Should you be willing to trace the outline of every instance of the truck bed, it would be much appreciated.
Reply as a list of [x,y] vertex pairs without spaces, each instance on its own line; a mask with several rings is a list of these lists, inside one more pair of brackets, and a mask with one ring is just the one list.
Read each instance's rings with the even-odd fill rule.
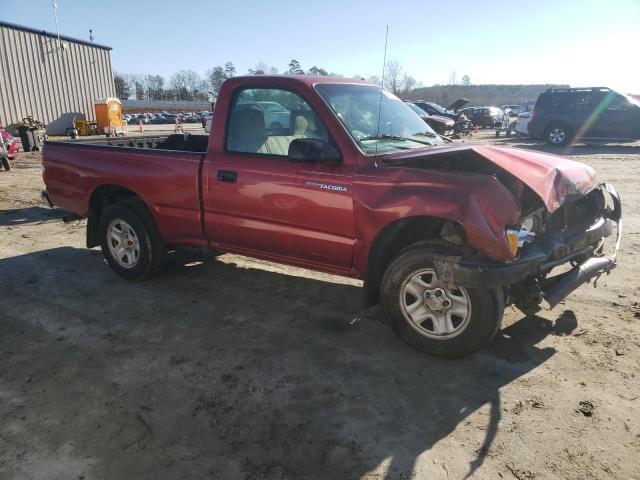
[[43,175],[51,201],[59,207],[82,216],[88,216],[93,195],[105,190],[124,189],[141,198],[148,205],[162,236],[168,244],[207,245],[201,227],[199,188],[200,167],[204,159],[209,136],[204,135],[174,134],[167,136],[150,136],[63,141],[46,141],[43,159],[44,171]]
[[202,153],[206,152],[209,136],[207,135],[195,135],[188,133],[183,134],[175,134],[160,136],[116,137],[118,138],[86,139],[57,141],[54,143],[61,143],[88,146],[116,147],[140,149],[148,149]]

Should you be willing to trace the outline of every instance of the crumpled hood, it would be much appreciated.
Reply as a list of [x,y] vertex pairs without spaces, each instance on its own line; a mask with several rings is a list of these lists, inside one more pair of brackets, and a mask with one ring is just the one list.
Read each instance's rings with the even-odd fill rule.
[[572,195],[584,195],[597,185],[597,176],[595,171],[587,165],[555,155],[528,150],[506,147],[482,146],[468,146],[434,147],[409,151],[403,151],[386,156],[385,160],[392,161],[406,161],[419,158],[428,160],[431,155],[450,154],[457,151],[462,152],[471,150],[508,172],[526,185],[539,196],[544,203],[549,212],[553,212],[561,206],[567,196]]

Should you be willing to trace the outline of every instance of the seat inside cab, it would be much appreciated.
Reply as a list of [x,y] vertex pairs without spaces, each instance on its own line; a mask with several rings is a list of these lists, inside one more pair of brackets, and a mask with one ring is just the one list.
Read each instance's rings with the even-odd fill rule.
[[328,141],[328,132],[315,113],[310,110],[296,110],[290,111],[288,125],[283,128],[267,128],[265,122],[265,113],[258,108],[243,108],[235,111],[231,122],[227,149],[232,151],[280,156],[287,156],[290,143],[295,139],[302,138],[313,138]]

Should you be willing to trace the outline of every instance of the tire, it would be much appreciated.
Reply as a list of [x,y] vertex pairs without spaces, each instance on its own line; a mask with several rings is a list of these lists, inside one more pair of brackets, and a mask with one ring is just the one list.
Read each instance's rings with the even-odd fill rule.
[[1,164],[4,169],[8,171],[11,170],[11,166],[9,161],[7,158],[3,157],[1,159]]
[[[448,288],[440,282],[434,268],[434,257],[454,253],[433,245],[417,244],[398,256],[389,266],[384,275],[381,286],[381,303],[385,318],[398,337],[417,350],[441,357],[458,358],[472,354],[489,342],[499,329],[504,311],[504,294],[502,289],[456,288]],[[417,292],[415,296],[411,293],[416,277],[420,278],[427,287]],[[421,312],[432,317],[420,320]],[[446,327],[438,332],[438,325]],[[409,310],[414,310],[412,316]]]
[[548,144],[556,146],[562,146],[566,145],[570,141],[571,135],[570,129],[564,124],[560,123],[551,123],[545,132],[545,138]]
[[509,138],[512,136],[512,131],[508,129],[505,134],[506,137]]
[[500,132],[501,131],[497,130],[495,132],[495,137],[498,138],[500,137]]
[[[166,248],[151,217],[142,204],[136,201],[129,201],[111,205],[104,210],[99,220],[100,244],[104,258],[115,273],[127,280],[140,281],[150,278],[161,270],[166,258]],[[119,257],[117,253],[121,244],[124,245],[125,252]]]

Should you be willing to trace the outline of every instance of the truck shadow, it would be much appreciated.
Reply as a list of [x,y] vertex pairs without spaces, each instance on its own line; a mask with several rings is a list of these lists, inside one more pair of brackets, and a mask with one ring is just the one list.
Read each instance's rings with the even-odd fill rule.
[[21,208],[0,210],[0,226],[8,226],[27,225],[31,224],[35,225],[45,223],[51,220],[58,220],[69,213],[58,209],[54,209],[38,206],[33,206]]
[[[3,393],[6,398],[20,397],[30,415],[17,421],[7,406],[6,442],[35,445],[23,459],[26,464],[56,458],[59,444],[74,445],[69,454],[78,459],[92,458],[77,474],[110,478],[179,478],[187,474],[194,478],[282,479],[287,478],[359,478],[385,464],[385,470],[366,478],[410,478],[418,458],[474,415],[475,428],[465,429],[467,447],[454,454],[469,461],[464,472],[448,471],[457,478],[474,473],[491,452],[504,409],[499,390],[540,366],[556,353],[554,349],[536,346],[548,335],[569,335],[578,323],[571,310],[552,321],[539,317],[523,317],[503,329],[486,350],[463,360],[447,361],[417,353],[398,340],[380,320],[375,310],[360,311],[358,287],[301,277],[297,271],[272,272],[214,260],[201,261],[201,256],[183,252],[173,256],[166,274],[149,282],[131,283],[117,278],[104,264],[99,251],[68,248],[58,248],[0,260],[0,283],[4,290],[0,300],[0,350],[3,354]],[[8,466],[9,474],[22,474],[20,462]],[[53,427],[45,433],[38,422],[45,417]]]

